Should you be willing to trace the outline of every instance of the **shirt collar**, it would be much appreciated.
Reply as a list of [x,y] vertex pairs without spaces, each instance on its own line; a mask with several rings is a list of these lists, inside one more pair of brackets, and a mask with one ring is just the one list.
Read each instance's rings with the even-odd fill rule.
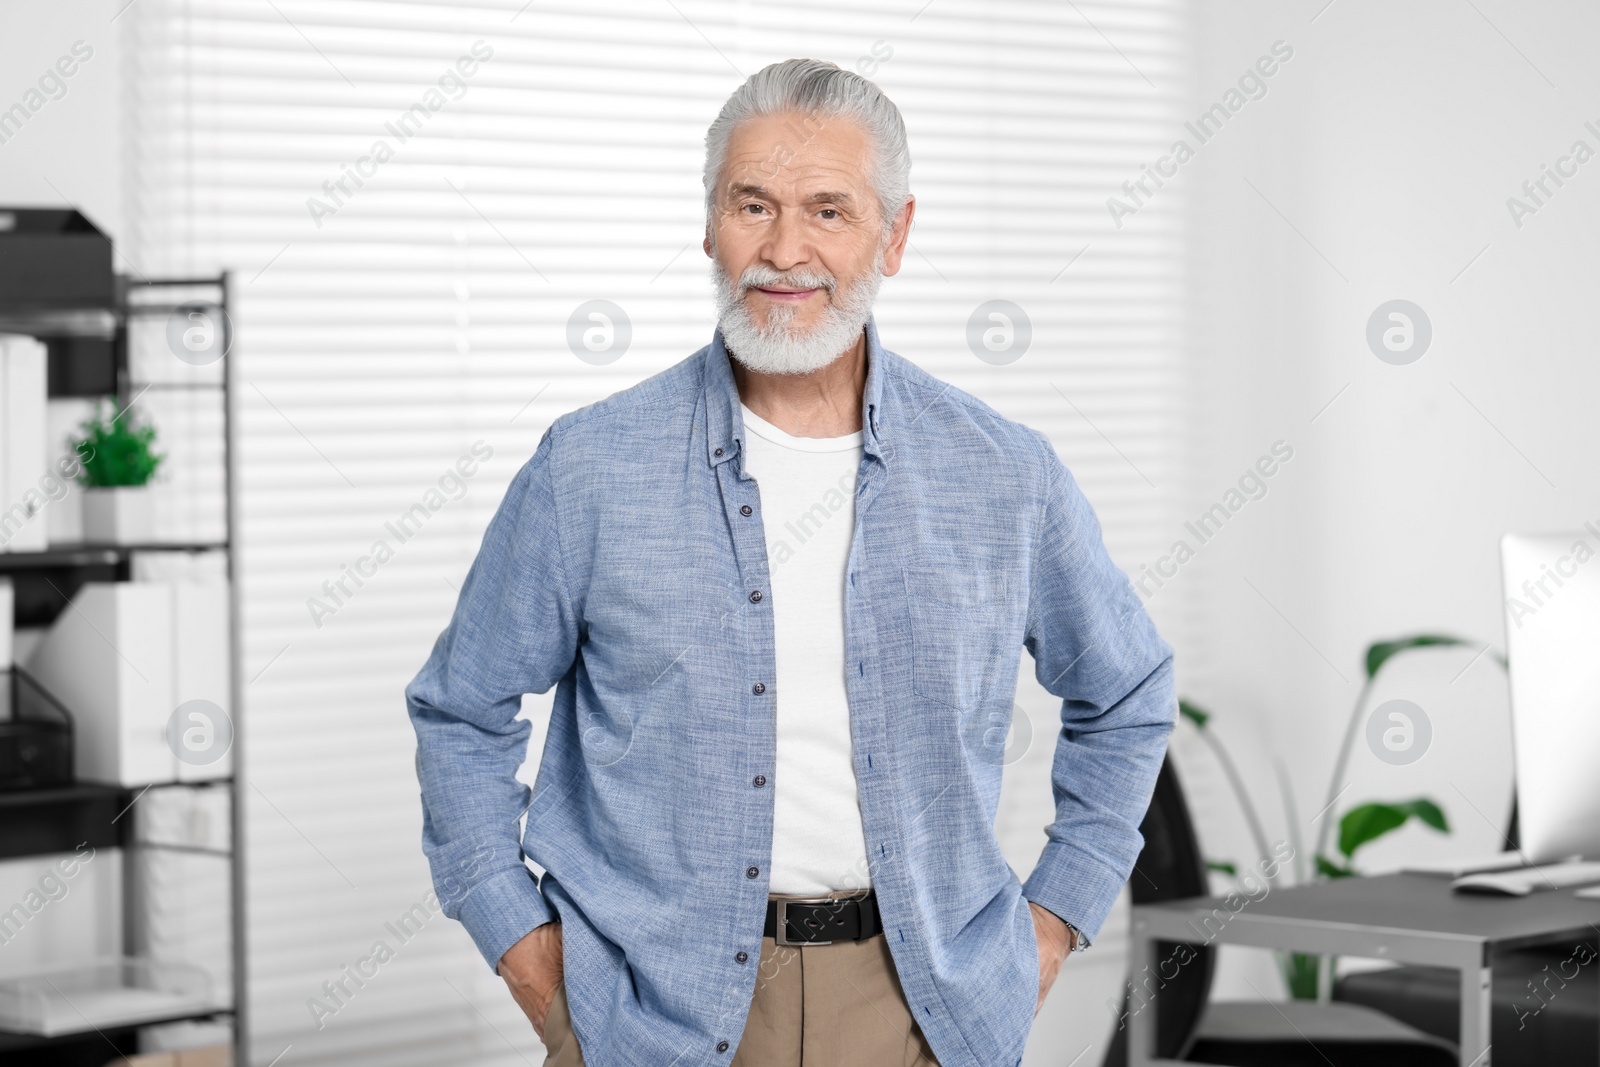
[[[704,378],[708,462],[713,466],[734,458],[741,451],[745,433],[740,400],[720,326],[706,354]],[[865,325],[867,371],[862,404],[862,437],[864,454],[880,459],[887,445],[882,404],[885,359],[874,320],[870,315]]]

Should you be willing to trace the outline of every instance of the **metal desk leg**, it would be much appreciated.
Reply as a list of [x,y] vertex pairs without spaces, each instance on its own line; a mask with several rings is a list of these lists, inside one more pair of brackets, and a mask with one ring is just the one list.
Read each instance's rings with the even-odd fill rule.
[[1146,924],[1135,919],[1132,932],[1129,957],[1128,994],[1126,1024],[1128,1028],[1128,1067],[1151,1067],[1156,1053],[1157,1009],[1153,996],[1155,985],[1153,978],[1159,966],[1158,943],[1148,933]]
[[1460,1049],[1459,1060],[1463,1067],[1490,1067],[1492,991],[1491,972],[1486,959],[1483,966],[1462,968],[1460,980]]

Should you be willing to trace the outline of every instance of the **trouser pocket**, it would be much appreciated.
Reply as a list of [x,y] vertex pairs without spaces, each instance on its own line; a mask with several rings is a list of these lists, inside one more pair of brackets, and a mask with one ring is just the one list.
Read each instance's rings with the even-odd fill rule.
[[545,1020],[544,1041],[547,1051],[544,1067],[583,1067],[582,1054],[571,1025],[564,980],[559,982]]

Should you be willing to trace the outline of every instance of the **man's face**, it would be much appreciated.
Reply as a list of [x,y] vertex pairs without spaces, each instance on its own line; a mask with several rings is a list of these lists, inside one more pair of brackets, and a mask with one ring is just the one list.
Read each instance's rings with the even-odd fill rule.
[[794,334],[806,335],[823,323],[830,305],[859,281],[877,271],[880,246],[882,275],[898,273],[913,211],[911,203],[900,212],[886,240],[882,213],[870,179],[874,148],[866,131],[852,120],[787,112],[752,119],[737,127],[730,138],[704,245],[725,276],[738,282],[752,267],[767,278],[744,291],[741,298],[753,325],[764,330],[776,320]]

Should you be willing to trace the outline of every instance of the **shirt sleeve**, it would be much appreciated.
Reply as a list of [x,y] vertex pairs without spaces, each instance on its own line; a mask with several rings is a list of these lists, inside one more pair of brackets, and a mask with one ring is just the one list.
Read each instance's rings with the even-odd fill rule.
[[568,590],[550,469],[553,438],[548,430],[535,452],[514,479],[491,522],[464,583],[451,622],[437,640],[427,662],[406,689],[407,709],[417,736],[416,766],[421,790],[424,850],[443,912],[462,923],[493,970],[502,955],[528,932],[556,917],[524,861],[518,823],[529,805],[530,789],[515,777],[526,756],[531,723],[518,717],[523,694],[546,692],[568,671],[576,655],[579,626]]
[[1037,680],[1053,695],[1061,698],[1061,723],[1052,766],[1052,788],[1056,810],[1041,857],[1023,887],[1024,896],[1076,927],[1088,942],[1094,940],[1132,870],[1144,842],[1138,828],[1147,810],[1176,715],[1172,650],[1159,635],[1128,579],[1109,559],[1095,513],[1046,439],[1040,437],[1048,473],[1041,525],[1032,560],[1025,646],[1035,660]]

